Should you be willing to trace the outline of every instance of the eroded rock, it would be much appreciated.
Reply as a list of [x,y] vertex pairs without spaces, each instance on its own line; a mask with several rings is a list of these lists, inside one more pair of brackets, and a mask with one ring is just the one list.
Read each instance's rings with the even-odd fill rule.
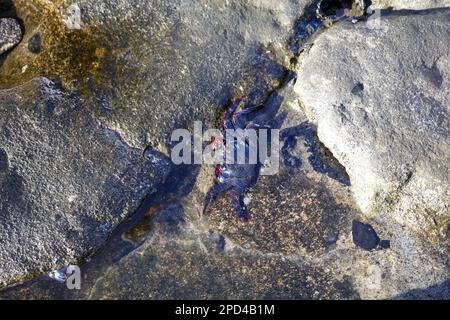
[[87,114],[79,96],[63,92],[52,82],[44,78],[38,78],[30,83],[6,92],[0,92],[0,169],[0,286],[29,277],[33,274],[54,270],[78,261],[92,253],[103,243],[117,224],[134,211],[140,203],[166,175],[170,166],[169,160],[156,152],[144,158],[141,150],[129,146],[123,141],[118,133],[103,127]]
[[[137,298],[142,299],[185,298],[285,298],[390,298],[408,295],[409,290],[419,290],[418,296],[428,295],[427,288],[441,288],[448,279],[448,253],[444,247],[434,247],[410,234],[391,219],[370,222],[383,239],[392,239],[392,250],[361,250],[353,244],[350,222],[361,215],[350,194],[347,162],[322,140],[320,121],[319,130],[311,121],[313,112],[304,113],[296,95],[292,93],[281,93],[285,99],[279,108],[264,117],[272,126],[282,130],[282,157],[279,175],[262,177],[247,198],[251,216],[247,224],[239,223],[225,194],[201,217],[204,197],[214,175],[212,166],[185,166],[174,170],[152,198],[139,222],[117,229],[104,248],[89,262],[82,265],[83,282],[81,290],[67,290],[66,286],[47,277],[0,292],[1,298]],[[21,124],[31,122],[35,128],[47,128],[48,123],[57,123],[56,135],[71,134],[76,127],[79,140],[94,136],[101,151],[111,148],[112,140],[96,138],[106,132],[120,133],[121,149],[114,148],[106,165],[103,156],[89,157],[79,163],[81,174],[87,164],[100,165],[92,179],[100,183],[108,173],[138,182],[135,172],[122,174],[123,170],[110,163],[132,164],[140,175],[147,163],[152,177],[147,187],[151,188],[165,173],[165,159],[153,149],[143,150],[149,143],[162,151],[166,150],[167,136],[175,126],[184,127],[189,121],[205,119],[212,122],[221,116],[218,110],[240,91],[249,92],[255,103],[265,99],[270,91],[278,85],[283,73],[283,37],[304,2],[244,1],[217,2],[213,1],[162,1],[148,7],[140,1],[79,1],[83,20],[82,28],[89,28],[89,23],[98,22],[110,29],[112,45],[118,47],[118,65],[117,90],[107,105],[89,105],[90,109],[83,114],[84,103],[72,111],[74,123],[40,116],[38,124],[22,110]],[[14,154],[5,148],[0,154],[0,176],[6,171],[8,188],[20,190],[22,176],[9,174],[17,161]],[[363,99],[372,88],[364,79],[355,79],[350,88],[351,95]],[[111,195],[116,201],[97,202],[117,211],[123,202],[121,189]],[[91,183],[86,186],[89,202],[110,189],[97,191]],[[334,53],[332,57],[352,61],[345,50]],[[136,153],[149,158],[149,162],[134,164]],[[59,101],[55,110],[65,118],[65,109]],[[351,44],[355,41],[349,33],[340,45]],[[343,79],[350,75],[353,65],[348,70],[342,62]],[[318,51],[310,59],[323,55],[330,59],[329,51]],[[45,144],[35,144],[45,152],[51,155],[51,149]],[[443,290],[436,289],[431,297],[448,294]],[[320,88],[313,95],[325,94],[328,88]],[[299,80],[296,85],[308,87],[308,82]],[[91,224],[79,224],[80,228],[92,229]],[[32,115],[46,113],[38,107]],[[69,150],[85,145],[72,143]],[[52,197],[46,202],[60,206]],[[98,95],[94,78],[90,83]],[[36,265],[36,261],[27,261],[22,264]],[[344,143],[339,131],[333,133]],[[71,211],[65,218],[74,219]],[[68,180],[64,171],[62,182]],[[41,160],[32,167],[39,168]],[[38,159],[47,159],[39,153]],[[149,16],[154,24],[148,25]],[[68,197],[75,202],[74,194]],[[131,196],[125,192],[125,200]],[[322,65],[327,66],[325,57]]]
[[8,18],[0,18],[0,55],[6,52],[14,47],[21,41],[22,37],[22,32],[21,27],[19,23],[16,19]]
[[[169,153],[170,135],[175,128],[190,128],[194,120],[203,120],[205,125],[214,125],[223,106],[235,95],[244,91],[250,94],[255,103],[266,98],[267,93],[284,75],[284,41],[307,1],[236,1],[219,3],[215,1],[161,1],[149,3],[140,0],[68,1],[46,1],[14,0],[15,14],[23,20],[25,27],[24,39],[0,66],[0,81],[2,105],[2,132],[0,144],[7,156],[1,166],[8,166],[1,186],[9,190],[1,197],[4,246],[10,248],[2,251],[1,285],[8,284],[37,273],[50,271],[82,258],[98,248],[118,223],[134,211],[142,199],[153,190],[165,176],[169,165],[166,157]],[[48,80],[31,80],[39,75],[56,80],[62,87],[52,85]],[[142,155],[147,147],[151,151],[146,161]],[[19,212],[26,212],[30,219],[19,218]]]
[[303,57],[296,89],[310,119],[317,123],[319,138],[345,167],[349,175],[356,200],[361,209],[368,214],[381,213],[419,233],[429,240],[445,239],[448,235],[450,198],[449,194],[450,114],[449,106],[450,74],[450,45],[448,41],[450,30],[448,22],[450,18],[450,10],[436,10],[423,14],[404,15],[393,13],[382,17],[381,28],[373,28],[371,24],[343,22],[338,24],[319,37],[307,55]]

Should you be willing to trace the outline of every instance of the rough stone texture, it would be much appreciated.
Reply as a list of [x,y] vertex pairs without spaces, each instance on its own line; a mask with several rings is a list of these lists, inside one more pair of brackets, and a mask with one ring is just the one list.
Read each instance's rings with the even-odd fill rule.
[[395,9],[411,9],[416,10],[434,8],[450,7],[450,0],[412,0],[414,1],[408,0],[372,0],[373,7],[378,8],[387,8],[392,7]]
[[[146,236],[142,245],[112,265],[100,268],[96,265],[83,269],[84,283],[80,291],[68,291],[60,284],[47,278],[33,284],[25,288],[17,287],[0,293],[1,298],[56,298],[111,299],[317,299],[322,298],[335,299],[352,297],[357,298],[357,294],[353,291],[349,280],[337,281],[330,274],[300,258],[289,258],[276,254],[267,254],[252,250],[241,248],[222,236],[213,232],[200,232],[188,225],[178,226],[172,222],[165,221],[158,229],[158,225],[152,227],[153,231]],[[166,231],[174,228],[182,229],[176,233]],[[167,209],[157,213],[156,217],[167,213]]]
[[[272,88],[283,75],[284,69],[282,64],[288,64],[285,53],[285,43],[294,23],[310,0],[281,1],[259,0],[219,1],[201,0],[153,1],[145,0],[55,1],[51,3],[38,0],[15,0],[17,15],[26,17],[25,22],[27,29],[24,45],[17,48],[3,67],[4,72],[12,76],[28,65],[21,78],[31,77],[37,74],[60,73],[68,86],[72,84],[71,73],[78,68],[78,61],[59,67],[56,60],[51,66],[45,61],[52,61],[61,53],[61,60],[79,52],[80,43],[86,42],[90,46],[84,49],[87,61],[80,61],[87,67],[99,65],[100,69],[80,70],[76,73],[94,78],[93,85],[102,107],[94,110],[96,116],[106,127],[115,128],[130,145],[141,148],[151,145],[167,155],[170,135],[174,129],[192,126],[192,120],[204,121],[205,125],[214,123],[219,109],[238,93],[251,93],[255,101],[261,102],[267,90]],[[82,29],[79,33],[62,27],[70,5],[76,2],[81,11]],[[30,55],[26,42],[37,32],[41,33],[44,40],[44,50],[38,55]],[[75,37],[85,37],[71,43]]]
[[119,222],[136,209],[140,202],[164,177],[170,165],[169,161],[156,152],[144,158],[140,150],[127,145],[117,133],[100,125],[86,113],[79,97],[61,91],[51,82],[44,78],[39,78],[21,87],[5,92],[0,92],[0,215],[0,286],[77,261],[100,246]]
[[[0,87],[9,89],[1,92],[2,130],[0,141],[2,166],[6,168],[2,177],[2,188],[9,189],[1,198],[1,284],[11,283],[36,273],[46,272],[86,256],[98,248],[118,223],[134,211],[141,200],[164,179],[169,165],[163,155],[167,155],[172,129],[189,127],[195,120],[203,120],[206,125],[215,123],[225,104],[239,92],[248,92],[256,103],[265,99],[267,93],[284,75],[284,42],[294,22],[308,1],[234,1],[228,2],[206,1],[144,1],[140,0],[68,1],[14,0],[8,8],[8,14],[14,14],[23,20],[25,27],[24,39],[0,65]],[[81,13],[80,31],[67,28],[67,16],[76,1]],[[64,90],[44,79],[28,81],[38,75],[58,79]],[[142,156],[147,145],[153,148],[148,162]],[[33,44],[38,35],[41,39],[38,51]],[[75,89],[82,95],[71,93]]]
[[[278,91],[266,104],[264,114],[254,117],[258,123],[280,129],[280,169],[275,175],[260,176],[257,183],[246,196],[250,215],[250,222],[242,223],[237,221],[236,214],[226,194],[213,204],[206,214],[209,228],[224,235],[239,246],[264,252],[290,255],[319,254],[335,243],[341,233],[348,231],[351,224],[351,217],[357,214],[345,184],[346,176],[345,169],[335,167],[334,158],[328,156],[317,138],[316,128],[305,120],[303,114],[294,111],[296,101],[292,82]],[[202,198],[211,184],[211,179],[214,175],[208,166],[203,166],[197,180],[196,191],[200,194],[200,198],[189,201],[202,206]]]
[[[132,54],[127,58],[137,67],[123,71],[127,79],[121,83],[127,88],[119,87],[118,101],[115,105],[113,113],[104,120],[108,125],[121,131],[128,142],[134,145],[150,144],[163,150],[171,133],[176,128],[192,126],[192,120],[204,121],[205,125],[210,124],[215,112],[232,98],[241,92],[252,92],[257,100],[265,97],[260,94],[274,86],[272,82],[279,79],[283,72],[275,57],[284,55],[283,49],[296,18],[301,15],[304,5],[310,1],[301,0],[291,1],[252,0],[248,1],[212,1],[208,0],[158,1],[126,0],[80,1],[80,6],[86,13],[86,18],[105,26],[113,36],[112,43],[128,47]],[[134,115],[133,121],[125,120],[123,116],[131,111]],[[146,125],[148,123],[164,123],[163,127]],[[147,23],[150,16],[153,23]],[[129,92],[139,93],[130,96]]]
[[[1,72],[30,65],[23,77],[33,75],[33,62],[68,55],[68,64],[49,71],[60,75],[64,86],[73,75],[95,75],[89,83],[96,99],[67,93],[47,81],[2,92],[2,99],[13,103],[2,104],[11,128],[16,122],[41,134],[33,143],[19,139],[19,129],[14,142],[35,157],[28,159],[10,145],[0,153],[0,168],[9,186],[13,185],[14,165],[26,173],[23,179],[32,190],[43,191],[32,195],[29,215],[41,213],[41,203],[51,205],[56,209],[31,219],[56,235],[44,243],[40,261],[24,261],[23,266],[38,266],[39,271],[46,271],[57,264],[39,265],[47,260],[52,238],[61,238],[56,254],[72,249],[72,240],[82,242],[82,248],[72,256],[79,257],[100,244],[111,229],[101,230],[103,220],[116,222],[132,211],[126,200],[138,200],[167,174],[165,159],[153,149],[143,150],[148,144],[167,154],[168,135],[173,127],[186,127],[194,120],[206,120],[207,125],[220,119],[221,108],[236,94],[246,91],[255,103],[263,101],[286,73],[283,67],[292,56],[285,51],[285,38],[291,31],[290,26],[308,1],[143,1],[77,1],[82,14],[80,36],[86,53],[92,50],[96,56],[86,55],[92,69],[68,73],[66,67],[74,65],[70,54],[78,50],[80,41],[66,43],[75,34],[50,28],[24,19],[29,27],[23,43],[9,54]],[[281,164],[279,175],[262,177],[248,195],[251,218],[247,224],[238,221],[225,194],[201,217],[205,193],[212,184],[213,168],[209,166],[175,166],[133,217],[119,226],[97,254],[82,264],[82,290],[72,290],[46,276],[0,291],[0,298],[91,298],[159,299],[166,298],[323,298],[448,298],[448,248],[445,244],[433,245],[411,233],[386,215],[369,217],[363,215],[352,198],[347,171],[319,139],[316,126],[308,120],[314,112],[305,113],[297,94],[289,86],[280,92],[282,103],[256,119],[281,129]],[[58,24],[67,22],[67,9],[74,1],[42,1],[16,0],[18,15],[45,17],[46,9],[56,15]],[[354,246],[351,227],[353,218],[371,224],[381,238],[391,240],[390,249],[365,251]],[[96,67],[103,56],[109,57],[111,88],[100,80]],[[84,203],[91,208],[105,207],[115,214],[92,212],[74,214],[66,203],[69,198],[79,207]],[[38,33],[42,35],[42,50],[36,53],[29,52],[28,40]],[[66,181],[72,182],[85,200],[81,204],[61,185]],[[97,187],[110,176],[127,180],[120,189],[115,186]],[[315,52],[315,56],[343,58],[349,51]],[[354,96],[365,96],[366,82],[350,86]],[[343,82],[355,67],[347,56],[348,68],[342,67]],[[55,196],[38,187],[38,181],[49,181]],[[41,220],[60,212],[69,212],[58,222]],[[20,247],[20,257],[34,257],[34,249]],[[43,166],[51,168],[41,178],[29,173],[31,169],[39,171]],[[85,161],[72,162],[76,154],[85,155]],[[81,190],[79,177],[89,177]],[[66,145],[62,148],[49,147],[49,142]],[[129,194],[127,187],[143,186]],[[341,45],[355,43],[350,36]],[[49,166],[49,161],[60,158],[60,162]],[[431,40],[430,45],[439,48],[439,42]],[[313,95],[328,91],[320,87]],[[79,233],[67,232],[74,225]],[[100,38],[88,38],[99,31]],[[298,79],[297,86],[309,83]],[[99,145],[90,149],[89,141]],[[85,216],[88,222],[76,220]],[[47,25],[56,22],[47,18]]]
[[[274,119],[274,124],[282,129],[282,160],[279,175],[262,177],[250,193],[250,221],[244,224],[237,219],[226,195],[220,198],[204,216],[200,216],[205,193],[211,182],[213,168],[207,165],[200,168],[182,167],[170,175],[160,193],[149,201],[138,219],[118,229],[98,255],[82,266],[82,290],[67,290],[65,285],[45,277],[0,292],[0,298],[9,299],[53,298],[76,299],[112,299],[213,298],[220,299],[243,298],[324,299],[449,298],[448,285],[448,249],[427,244],[392,221],[373,221],[363,217],[352,200],[346,179],[336,174],[337,167],[329,153],[314,147],[319,142],[313,125],[307,122],[293,90],[289,89],[281,94],[285,98]],[[352,219],[358,219],[373,226],[381,238],[391,240],[391,249],[366,251],[354,246],[352,235]]]
[[22,37],[22,33],[20,25],[17,20],[9,18],[0,18],[0,55],[11,49],[19,43]]
[[352,24],[348,22],[340,23],[321,35],[303,60],[298,79],[296,90],[311,119],[318,124],[318,133],[321,140],[345,167],[350,177],[355,198],[364,213],[381,214],[420,233],[428,240],[434,241],[448,239],[450,196],[449,192],[450,118],[449,107],[450,75],[450,44],[446,40],[450,35],[449,21],[450,11],[440,10],[410,15],[392,14],[383,17],[381,28],[372,28],[364,23]]

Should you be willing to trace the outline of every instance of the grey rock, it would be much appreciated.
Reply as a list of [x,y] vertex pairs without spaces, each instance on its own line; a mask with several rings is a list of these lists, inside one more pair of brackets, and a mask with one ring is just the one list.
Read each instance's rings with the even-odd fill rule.
[[22,37],[22,31],[20,25],[16,19],[8,18],[0,18],[0,55],[11,49],[17,45],[21,41]]
[[33,274],[54,270],[78,261],[92,253],[105,242],[110,233],[120,222],[137,208],[141,201],[166,175],[170,166],[169,160],[156,153],[144,159],[141,151],[126,144],[117,133],[98,124],[84,109],[79,97],[60,90],[50,80],[40,78],[8,92],[0,92],[0,198],[0,286],[29,277]]
[[[266,97],[260,94],[271,89],[274,81],[278,81],[284,73],[285,43],[295,21],[302,13],[303,7],[310,2],[305,0],[285,1],[196,1],[192,0],[160,1],[147,5],[138,0],[103,0],[99,1],[82,1],[78,4],[85,13],[84,20],[107,28],[111,36],[111,43],[120,47],[122,43],[127,43],[129,54],[126,58],[130,61],[120,73],[124,76],[118,81],[117,98],[111,103],[112,113],[101,119],[106,126],[119,129],[128,143],[135,146],[150,144],[162,152],[166,149],[173,129],[191,127],[193,120],[203,121],[205,126],[215,125],[216,111],[236,95],[254,92],[259,102]],[[148,123],[164,123],[164,126],[148,126]],[[126,116],[130,111],[135,115],[132,119]],[[147,22],[152,16],[152,24]]]
[[[283,75],[284,68],[275,58],[282,51],[284,40],[307,1],[235,1],[228,3],[189,1],[160,1],[146,6],[140,0],[77,1],[83,24],[79,26],[88,30],[93,24],[97,28],[95,32],[108,34],[109,48],[124,48],[117,55],[117,65],[108,67],[115,70],[113,87],[105,89],[92,81],[87,81],[100,105],[91,104],[89,97],[75,98],[39,80],[20,88],[2,92],[2,129],[0,143],[3,149],[2,166],[7,166],[2,185],[9,190],[2,198],[4,246],[10,248],[2,252],[1,284],[9,283],[35,272],[47,272],[84,256],[98,248],[118,223],[134,211],[139,203],[164,177],[169,167],[168,161],[161,153],[168,155],[171,131],[188,127],[196,120],[204,120],[206,124],[213,124],[222,106],[237,93],[256,88],[256,99],[264,99],[266,90]],[[17,15],[34,19],[25,19],[26,43],[18,47],[15,55],[0,68],[13,77],[17,76],[16,66],[24,70],[24,83],[27,73],[46,66],[32,62],[54,59],[62,51],[61,59],[70,61],[70,55],[90,51],[93,47],[77,47],[76,52],[70,52],[67,42],[74,36],[63,26],[67,13],[74,1],[68,1],[59,7],[49,3],[44,6],[40,1],[27,1],[16,7]],[[149,145],[154,152],[146,162],[142,157],[143,150]],[[18,97],[25,92],[31,94],[20,110]],[[47,43],[36,46],[36,33]],[[28,212],[30,219],[19,218],[20,211]],[[55,60],[52,66],[65,64]],[[34,52],[39,55],[29,55],[29,49]],[[20,249],[20,256],[12,253]]]
[[[213,173],[210,167],[202,166],[199,174],[187,174],[187,182],[180,174],[170,175],[164,184],[171,190],[151,199],[139,220],[117,230],[101,251],[81,268],[83,279],[81,290],[67,290],[66,286],[46,276],[0,292],[1,299],[112,299],[214,298],[219,299],[239,298],[376,299],[413,297],[426,298],[448,298],[447,282],[449,271],[444,249],[424,245],[424,241],[409,234],[399,225],[391,221],[381,223],[369,220],[382,238],[389,238],[393,244],[390,250],[361,250],[355,247],[352,235],[352,219],[363,219],[352,198],[347,185],[313,166],[315,149],[306,147],[315,133],[298,106],[294,92],[283,92],[285,99],[279,108],[274,123],[280,125],[285,133],[282,144],[294,137],[298,141],[288,149],[289,160],[294,157],[301,160],[298,167],[294,161],[282,162],[279,175],[262,177],[249,194],[250,221],[246,223],[238,222],[226,195],[220,198],[204,216],[200,217],[205,192]],[[196,179],[195,186],[186,188],[192,178]]]
[[[86,184],[86,209],[96,208],[110,188],[96,188],[108,173],[138,182],[141,174],[151,173],[145,188],[158,189],[137,214],[140,218],[127,220],[116,229],[103,249],[82,267],[83,282],[81,290],[67,290],[64,284],[45,277],[1,291],[0,298],[56,298],[79,299],[136,298],[140,299],[187,298],[312,298],[390,298],[408,296],[408,292],[429,287],[433,297],[449,295],[442,288],[448,279],[448,255],[443,246],[433,246],[409,233],[391,219],[365,219],[385,238],[391,239],[392,250],[359,250],[354,246],[351,230],[351,220],[362,218],[348,187],[349,180],[344,168],[321,142],[314,124],[311,109],[305,114],[301,108],[304,104],[294,92],[283,92],[284,101],[270,112],[270,124],[282,130],[282,158],[279,175],[262,177],[249,194],[248,201],[252,216],[248,224],[238,222],[226,195],[220,198],[204,216],[200,216],[206,191],[212,183],[213,170],[210,166],[174,168],[162,185],[158,184],[166,174],[166,160],[154,148],[166,153],[171,129],[187,126],[194,120],[204,120],[208,124],[220,119],[221,109],[236,93],[250,92],[256,103],[261,102],[282,78],[286,61],[285,38],[291,31],[291,25],[308,1],[159,1],[148,7],[140,1],[84,0],[78,1],[82,16],[82,29],[94,24],[110,35],[111,46],[123,50],[116,57],[119,61],[108,108],[100,108],[50,86],[59,103],[39,103],[48,107],[22,108],[21,118],[9,109],[4,115],[12,117],[11,126],[33,120],[25,111],[40,115],[31,127],[74,137],[76,131],[81,142],[69,147],[84,150],[86,136],[102,141],[96,149],[105,150],[111,147],[111,140],[97,138],[108,131],[124,144],[129,156],[126,162],[120,148],[110,155],[121,163],[129,163],[136,171],[118,174],[122,169],[103,160],[106,156],[86,156],[79,166],[99,166],[95,182]],[[72,255],[78,257],[86,256],[86,247],[98,248],[100,241],[94,241],[83,233],[76,240],[60,225],[55,230],[55,238],[70,242],[85,241],[90,243]],[[135,192],[132,196],[123,190],[112,194],[120,200],[106,202],[110,213],[121,211],[123,201],[140,199],[144,193]],[[48,154],[35,164],[31,161],[23,162],[39,171],[55,151],[47,146],[47,139],[34,139],[34,145]],[[43,270],[54,269],[60,264],[48,265],[45,247],[41,259],[30,259],[22,264],[33,271],[41,264]],[[9,148],[0,153],[0,168],[9,173],[16,158]],[[369,86],[357,78],[350,87],[351,95],[363,99]],[[3,92],[4,100],[25,97],[22,106],[35,106],[35,102],[45,100]],[[47,108],[65,117],[64,110],[70,109],[71,122],[44,115]],[[80,230],[92,230],[97,223],[78,223]],[[36,195],[31,206],[35,212],[42,207]],[[41,202],[60,205],[57,197],[48,197]],[[20,190],[13,176],[8,185]],[[26,86],[23,92],[38,92],[37,88]],[[54,181],[56,175],[45,174],[45,181]],[[46,235],[51,224],[40,222]],[[115,221],[136,208],[131,205]],[[64,171],[63,180],[79,181],[80,175],[69,180]],[[69,214],[61,220],[73,221],[73,215]],[[59,124],[55,130],[48,130],[51,123]],[[34,255],[31,247],[22,256]],[[329,57],[329,52],[316,52],[315,56],[325,55]],[[56,149],[57,160],[62,158],[60,149]],[[45,41],[52,36],[42,30]],[[344,80],[351,69],[344,68]],[[349,34],[346,44],[355,41]],[[45,46],[39,56],[46,57]],[[39,30],[30,28],[30,36]],[[68,256],[57,251],[56,257]],[[309,83],[298,80],[298,86]],[[70,259],[62,259],[61,264],[66,264]],[[68,99],[73,110],[64,103]],[[14,270],[9,264],[5,272]],[[83,217],[91,217],[89,210]]]
[[[263,177],[249,195],[250,201],[251,219],[247,224],[238,221],[226,195],[220,198],[205,215],[200,217],[204,196],[204,189],[208,187],[213,173],[210,166],[202,166],[190,190],[177,194],[184,189],[185,182],[177,175],[177,183],[171,183],[171,175],[165,183],[178,196],[169,195],[164,192],[152,201],[141,220],[121,233],[116,233],[99,255],[82,267],[83,280],[82,289],[76,292],[66,290],[64,285],[44,277],[36,281],[6,290],[0,294],[2,298],[15,298],[21,290],[21,299],[42,296],[75,299],[118,298],[155,299],[172,298],[283,298],[288,299],[359,298],[349,277],[339,278],[325,270],[325,266],[309,258],[328,252],[334,248],[339,237],[351,231],[351,217],[357,213],[349,198],[348,188],[325,174],[314,171],[307,154],[314,151],[307,151],[301,156],[305,163],[299,168],[282,165],[281,171],[278,175]],[[303,117],[284,116],[292,102],[287,102],[272,108],[277,115],[274,125],[297,125],[297,120],[302,121]],[[316,133],[305,124],[299,131],[299,145]],[[281,98],[293,96],[292,87],[280,94]],[[298,130],[288,131],[287,136],[296,135]]]
[[[308,0],[286,1],[157,1],[149,5],[139,0],[76,1],[81,16],[80,31],[67,28],[67,17],[75,0],[59,4],[30,0],[16,7],[17,15],[24,18],[26,40],[17,47],[0,67],[6,88],[14,84],[27,84],[1,93],[2,129],[0,146],[4,150],[0,166],[6,167],[1,186],[9,191],[2,196],[2,231],[1,284],[9,284],[33,274],[54,270],[94,252],[101,245],[117,224],[134,211],[142,199],[163,180],[170,166],[166,157],[169,153],[170,135],[175,128],[190,128],[194,120],[203,120],[205,126],[215,124],[222,107],[238,93],[251,93],[256,103],[265,99],[267,91],[274,87],[284,75],[285,40]],[[28,83],[29,79],[41,74],[60,77],[64,87],[69,90],[79,83],[88,83],[82,96],[60,90],[42,79]],[[107,66],[109,73],[103,74],[94,67],[86,71],[79,68],[101,65],[104,53],[114,57]],[[148,160],[141,157],[147,147],[152,151]],[[95,82],[99,78],[107,78],[112,81],[107,84]],[[175,224],[172,231],[176,233],[182,227]],[[80,75],[87,78],[73,78]]]
[[372,250],[376,248],[380,243],[380,239],[375,231],[371,225],[363,223],[357,220],[353,220],[352,225],[352,235],[353,241],[357,246],[362,248],[366,250]]
[[319,36],[312,49],[303,58],[299,73],[296,90],[309,118],[317,124],[319,138],[345,167],[349,174],[355,199],[363,212],[374,217],[381,216],[392,219],[425,237],[429,241],[444,240],[448,235],[450,219],[449,213],[450,115],[449,109],[450,73],[450,44],[446,40],[450,35],[450,10],[432,10],[421,14],[392,13],[382,17],[381,24],[341,22]]

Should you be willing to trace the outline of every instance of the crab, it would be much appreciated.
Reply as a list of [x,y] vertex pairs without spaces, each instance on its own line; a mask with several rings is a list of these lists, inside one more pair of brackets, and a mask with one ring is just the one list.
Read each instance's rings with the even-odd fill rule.
[[268,126],[262,126],[252,122],[247,122],[247,116],[264,108],[261,106],[243,108],[238,112],[239,107],[245,98],[245,96],[239,96],[225,114],[223,123],[221,126],[221,136],[214,139],[210,146],[213,152],[229,143],[233,143],[233,151],[245,149],[246,164],[229,164],[224,161],[222,163],[215,166],[215,171],[216,184],[210,188],[205,197],[204,204],[203,213],[205,213],[209,205],[216,200],[219,195],[226,192],[229,192],[231,202],[236,212],[238,218],[242,221],[248,221],[249,215],[245,201],[245,197],[250,188],[256,184],[261,169],[261,165],[258,160],[255,164],[250,164],[248,160],[250,152],[258,152],[246,140],[242,141],[239,139],[228,141],[225,138],[226,129],[253,129],[257,130],[263,128],[268,129]]

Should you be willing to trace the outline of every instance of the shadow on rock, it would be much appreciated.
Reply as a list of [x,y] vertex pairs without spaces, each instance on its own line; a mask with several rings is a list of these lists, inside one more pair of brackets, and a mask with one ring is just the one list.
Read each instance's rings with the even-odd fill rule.
[[446,300],[450,299],[450,279],[444,282],[424,289],[418,289],[412,290],[392,298],[392,300]]
[[303,138],[305,141],[305,147],[310,154],[308,158],[310,164],[316,172],[325,174],[331,178],[332,178],[347,186],[350,186],[350,179],[345,169],[332,154],[329,149],[324,146],[317,136],[317,128],[311,123],[306,122],[294,127],[285,129],[281,131],[280,138],[283,144],[281,148],[281,154],[285,165],[289,167],[301,167],[303,161],[297,156],[291,154],[290,150],[296,148],[299,142],[298,138]]

